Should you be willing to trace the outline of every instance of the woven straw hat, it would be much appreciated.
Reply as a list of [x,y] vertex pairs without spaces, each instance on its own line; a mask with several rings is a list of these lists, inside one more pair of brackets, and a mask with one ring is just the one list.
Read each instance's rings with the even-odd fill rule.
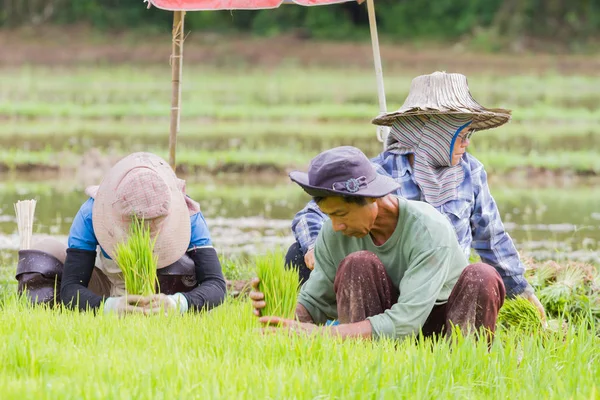
[[372,123],[378,125],[391,126],[396,119],[408,116],[444,114],[463,114],[472,116],[473,120],[471,127],[477,130],[483,130],[498,127],[508,122],[511,117],[511,110],[503,109],[492,109],[484,107],[474,100],[469,90],[466,76],[457,73],[435,72],[429,75],[421,75],[412,80],[410,91],[402,107],[394,112],[384,113],[373,119]]
[[132,216],[137,216],[149,222],[152,236],[158,235],[153,252],[158,256],[158,268],[162,268],[173,263],[183,256],[189,245],[191,235],[190,212],[176,175],[166,161],[151,153],[138,152],[125,157],[112,167],[100,185],[96,193],[92,213],[92,220],[95,234],[100,245],[111,258],[115,258],[115,248],[118,243],[126,240]]

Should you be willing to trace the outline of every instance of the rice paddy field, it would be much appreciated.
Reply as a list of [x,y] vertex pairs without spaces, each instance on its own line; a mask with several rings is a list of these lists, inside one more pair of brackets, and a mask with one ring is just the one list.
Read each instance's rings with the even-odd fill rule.
[[[600,71],[597,57],[480,56],[471,54],[411,52],[388,45],[383,47],[385,82],[390,110],[401,106],[414,76],[438,70],[467,73],[473,96],[485,106],[513,108],[513,122],[496,130],[474,134],[470,151],[485,163],[491,189],[506,227],[530,269],[529,278],[550,311],[553,329],[531,334],[502,328],[490,350],[486,344],[456,335],[448,342],[341,342],[334,338],[262,334],[245,297],[229,298],[223,306],[203,315],[115,318],[55,309],[30,308],[14,295],[18,236],[13,204],[22,199],[37,199],[35,235],[50,235],[65,241],[74,215],[85,200],[84,187],[98,183],[111,165],[129,152],[144,150],[167,156],[171,88],[169,66],[151,51],[168,60],[169,43],[165,40],[133,61],[104,60],[92,62],[81,46],[67,57],[49,44],[45,55],[32,43],[28,61],[0,55],[0,330],[0,386],[2,399],[279,398],[302,399],[357,398],[504,398],[600,399],[599,277],[600,253]],[[299,58],[311,45],[276,46],[250,40],[230,49],[245,55],[209,53],[207,46],[191,47],[184,68],[183,107],[177,154],[178,173],[187,180],[187,193],[200,203],[229,281],[244,281],[256,275],[256,257],[270,251],[284,251],[292,242],[290,222],[309,198],[286,178],[288,170],[305,167],[319,151],[338,145],[354,145],[373,157],[383,148],[369,120],[378,114],[375,84],[368,46],[337,44],[315,47],[309,62]],[[282,54],[279,58],[265,57],[270,47]]]
[[451,342],[405,341],[399,344],[392,342],[340,341],[332,337],[289,336],[285,333],[262,335],[247,302],[233,300],[205,315],[117,318],[57,310],[29,309],[13,299],[2,305],[0,319],[3,339],[0,345],[0,384],[3,389],[2,398],[35,399],[45,398],[76,399],[268,398],[322,399],[337,398],[351,399],[444,398],[454,399],[475,398],[503,399],[507,398],[598,399],[600,386],[600,338],[588,333],[586,326],[573,324],[564,332],[546,335],[524,335],[509,331],[500,333],[490,351],[485,343],[458,336]]

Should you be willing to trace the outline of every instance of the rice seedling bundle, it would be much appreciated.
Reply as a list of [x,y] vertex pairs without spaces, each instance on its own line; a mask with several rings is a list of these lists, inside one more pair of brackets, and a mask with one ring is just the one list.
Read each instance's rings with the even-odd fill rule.
[[262,311],[262,315],[269,316],[276,316],[290,319],[294,318],[297,299],[299,291],[299,276],[296,268],[286,268],[284,264],[284,258],[282,254],[270,253],[264,256],[257,257],[255,261],[257,274],[260,281],[259,286],[259,290],[264,294],[266,305]]
[[150,227],[144,221],[144,220],[134,216],[131,222],[128,235],[126,241],[117,244],[115,252],[116,254],[115,261],[122,271],[126,290],[128,294],[148,296],[156,293],[157,280],[157,266],[158,258],[153,252],[156,240],[151,238]]
[[565,319],[569,321],[580,320],[590,320],[598,326],[600,325],[600,273],[594,265],[580,262],[570,262],[566,264],[561,264],[550,260],[540,264],[532,262],[528,265],[527,278],[534,288],[549,318]]
[[542,321],[539,313],[536,307],[529,301],[521,296],[516,297],[511,299],[507,299],[500,310],[498,316],[498,323],[506,329],[515,328],[518,330],[530,333],[540,330],[542,327]]

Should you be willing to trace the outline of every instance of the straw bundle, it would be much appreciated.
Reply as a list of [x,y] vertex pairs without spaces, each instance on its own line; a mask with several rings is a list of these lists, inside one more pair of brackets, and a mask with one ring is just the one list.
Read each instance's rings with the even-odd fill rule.
[[36,205],[36,200],[30,200],[17,201],[14,205],[20,241],[20,250],[25,250],[30,249],[31,243],[33,223]]

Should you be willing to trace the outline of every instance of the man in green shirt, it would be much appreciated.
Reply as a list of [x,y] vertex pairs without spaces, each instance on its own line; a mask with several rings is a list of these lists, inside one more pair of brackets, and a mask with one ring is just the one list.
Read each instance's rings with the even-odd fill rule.
[[[301,289],[296,310],[297,321],[264,315],[260,320],[263,324],[280,325],[289,329],[310,332],[317,330],[343,337],[358,337],[378,339],[384,337],[399,339],[422,332],[425,336],[449,331],[452,325],[458,325],[463,332],[483,329],[490,334],[494,332],[498,312],[504,301],[505,289],[499,274],[491,266],[481,263],[469,265],[459,245],[453,228],[445,217],[427,203],[407,200],[390,194],[398,188],[398,183],[391,178],[378,174],[366,156],[357,148],[345,146],[323,152],[311,161],[308,173],[292,172],[289,177],[314,198],[319,207],[329,218],[318,236],[315,247],[316,261],[314,271]],[[257,288],[258,279],[253,282],[255,288],[250,294],[257,316],[268,300]],[[338,319],[339,325],[318,327],[333,319]]]

